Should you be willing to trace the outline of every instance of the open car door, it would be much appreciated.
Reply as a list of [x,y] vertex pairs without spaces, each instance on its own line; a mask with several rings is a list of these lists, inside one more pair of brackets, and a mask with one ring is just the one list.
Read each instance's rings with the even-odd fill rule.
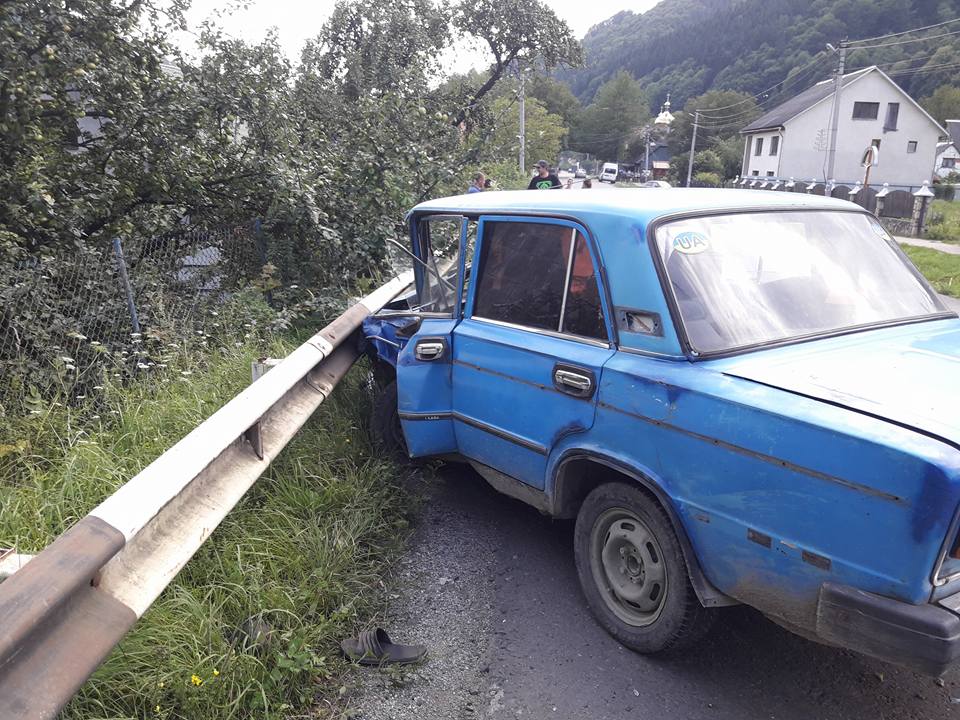
[[452,336],[454,328],[461,318],[469,258],[475,233],[474,223],[459,215],[427,215],[411,217],[411,236],[416,257],[415,268],[416,302],[410,313],[417,317],[415,330],[400,350],[397,360],[398,411],[409,455],[415,457],[452,453],[457,450],[452,417]]

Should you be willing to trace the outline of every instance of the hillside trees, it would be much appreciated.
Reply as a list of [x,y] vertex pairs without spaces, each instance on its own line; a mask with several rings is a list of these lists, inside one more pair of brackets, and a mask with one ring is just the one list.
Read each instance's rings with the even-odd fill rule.
[[[642,14],[623,12],[589,30],[583,42],[588,61],[583,69],[564,72],[560,78],[569,82],[574,93],[585,103],[590,102],[601,83],[619,69],[625,69],[649,91],[653,110],[659,98],[669,91],[679,106],[689,98],[715,88],[727,88],[757,94],[774,87],[769,99],[776,100],[777,87],[794,73],[803,71],[802,81],[779,99],[786,99],[798,89],[829,76],[834,63],[821,56],[825,43],[879,36],[949,20],[960,16],[960,7],[954,0],[757,0],[664,0]],[[938,85],[951,82],[955,69],[948,64],[960,47],[960,35],[915,42],[873,47],[850,52],[848,68],[892,63],[885,70],[911,70],[895,78],[915,97],[931,94]],[[926,35],[941,35],[936,29]]]

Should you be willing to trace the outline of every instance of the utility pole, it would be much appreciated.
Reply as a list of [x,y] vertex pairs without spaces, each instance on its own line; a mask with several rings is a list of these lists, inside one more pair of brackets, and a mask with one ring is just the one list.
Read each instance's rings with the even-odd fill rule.
[[650,173],[649,164],[649,158],[650,138],[649,129],[645,129],[644,137],[645,147],[645,158],[644,181],[649,180]]
[[519,167],[521,174],[526,174],[525,153],[525,74],[518,65],[519,83]]
[[845,62],[847,47],[846,40],[839,42],[839,49],[835,49],[832,45],[826,44],[829,50],[838,52],[839,57],[835,80],[834,94],[831,117],[826,176],[823,181],[828,182],[834,178],[835,161],[837,141],[842,80],[845,68]]
[[686,188],[691,186],[692,171],[695,149],[697,133],[699,117],[699,110],[695,110],[691,143],[686,182]]

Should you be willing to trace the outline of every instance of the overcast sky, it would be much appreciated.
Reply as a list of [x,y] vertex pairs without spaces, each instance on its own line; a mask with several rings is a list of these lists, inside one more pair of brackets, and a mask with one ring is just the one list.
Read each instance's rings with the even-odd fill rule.
[[[306,40],[316,35],[335,4],[335,0],[253,0],[247,9],[220,19],[219,23],[229,34],[246,40],[255,41],[262,39],[267,29],[273,26],[277,28],[282,46],[291,59],[298,59],[300,49]],[[546,0],[547,4],[568,23],[577,37],[582,38],[589,28],[623,10],[643,12],[656,5],[659,0]],[[234,4],[231,0],[195,0],[187,20],[195,28],[201,21]],[[451,70],[464,71],[484,56],[467,52],[451,63]],[[185,38],[184,45],[190,45],[190,38]]]

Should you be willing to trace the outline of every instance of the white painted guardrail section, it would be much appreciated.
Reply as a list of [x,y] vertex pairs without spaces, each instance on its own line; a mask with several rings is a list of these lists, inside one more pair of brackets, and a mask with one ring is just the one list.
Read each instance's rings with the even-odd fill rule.
[[53,718],[165,588],[342,379],[358,356],[356,343],[349,341],[366,316],[381,309],[413,281],[412,271],[395,278],[367,296],[259,378],[103,502],[78,523],[35,557],[7,555],[2,569],[11,574],[0,585],[0,719]]

